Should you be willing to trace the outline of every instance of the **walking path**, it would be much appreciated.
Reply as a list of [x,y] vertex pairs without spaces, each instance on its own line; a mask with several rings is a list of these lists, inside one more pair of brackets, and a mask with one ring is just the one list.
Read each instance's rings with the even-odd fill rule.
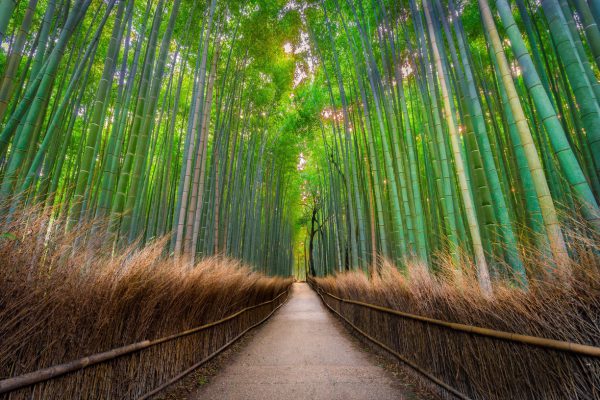
[[211,382],[192,395],[191,400],[226,399],[270,400],[275,399],[333,399],[346,400],[369,399],[415,399],[416,397],[400,387],[398,380],[387,371],[376,365],[372,355],[359,349],[338,321],[325,308],[316,294],[306,283],[295,283],[289,300],[260,330],[249,342]]

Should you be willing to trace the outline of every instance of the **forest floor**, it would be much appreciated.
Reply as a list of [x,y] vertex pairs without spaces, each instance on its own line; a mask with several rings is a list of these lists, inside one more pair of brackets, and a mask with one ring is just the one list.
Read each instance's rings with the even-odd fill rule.
[[410,378],[397,369],[387,367],[385,360],[367,350],[327,311],[314,291],[306,283],[294,283],[289,301],[264,326],[260,328],[223,362],[209,376],[195,374],[192,384],[196,387],[189,396],[188,400],[205,399],[258,399],[262,400],[279,399],[428,399],[433,398],[421,390],[418,383],[413,384]]

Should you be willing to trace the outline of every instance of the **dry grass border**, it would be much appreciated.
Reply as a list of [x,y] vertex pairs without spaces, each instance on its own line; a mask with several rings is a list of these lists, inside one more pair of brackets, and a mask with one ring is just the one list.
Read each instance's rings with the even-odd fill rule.
[[[458,281],[448,257],[439,257],[443,262],[437,265],[439,273],[431,274],[420,264],[407,263],[407,274],[400,273],[392,264],[384,263],[379,274],[371,279],[361,273],[346,273],[314,280],[319,288],[342,298],[360,301],[431,318],[504,331],[596,346],[600,346],[600,239],[587,237],[570,242],[573,260],[569,273],[559,274],[560,279],[543,273],[553,269],[541,255],[531,252],[526,260],[531,275],[541,279],[530,279],[529,290],[524,291],[503,281],[495,281],[493,298],[484,296],[478,288],[476,277],[467,273]],[[600,359],[540,348],[456,331],[433,325],[392,315],[356,305],[341,302],[324,295],[327,303],[361,329],[472,399],[530,399],[535,400],[600,399]]]
[[[164,257],[164,241],[159,241],[143,249],[128,248],[113,255],[104,245],[104,236],[92,225],[71,231],[67,234],[60,223],[50,221],[46,216],[29,212],[16,215],[10,222],[3,221],[4,233],[0,238],[0,376],[7,378],[146,339],[159,338],[220,319],[244,308],[272,299],[291,283],[290,279],[268,277],[255,273],[237,261],[220,257],[206,259],[190,269]],[[136,398],[213,352],[245,329],[264,318],[277,304],[264,305],[216,327],[130,355],[15,392],[3,397],[13,399],[63,399]]]

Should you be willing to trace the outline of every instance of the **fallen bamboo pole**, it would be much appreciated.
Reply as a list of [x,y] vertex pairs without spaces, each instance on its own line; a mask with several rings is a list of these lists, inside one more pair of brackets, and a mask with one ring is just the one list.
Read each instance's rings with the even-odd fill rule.
[[288,292],[289,287],[271,300],[252,306],[243,309],[220,320],[216,321],[194,328],[161,338],[153,340],[146,340],[117,348],[85,357],[65,363],[42,369],[18,376],[0,380],[0,394],[7,393],[70,373],[79,370],[129,354],[163,343],[199,332],[228,321],[237,317],[249,311],[274,302]]

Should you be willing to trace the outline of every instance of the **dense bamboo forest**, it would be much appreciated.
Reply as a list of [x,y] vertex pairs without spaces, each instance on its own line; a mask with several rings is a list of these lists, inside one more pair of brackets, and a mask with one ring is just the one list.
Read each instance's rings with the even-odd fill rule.
[[[180,330],[277,297],[294,277],[333,292],[427,315],[506,330],[519,325],[522,333],[599,345],[600,249],[600,1],[591,0],[0,0],[0,254],[1,258],[0,336],[13,338],[0,355],[0,379],[91,353]],[[128,286],[146,308],[138,312],[148,317],[137,327],[116,323],[103,343],[62,348],[37,333],[29,345],[52,349],[39,360],[22,347],[27,325],[58,301],[43,323],[59,332],[54,319],[96,284],[111,298]],[[181,323],[149,317],[175,301],[165,295],[151,301],[160,288],[179,293]],[[222,310],[186,309],[194,294],[224,301]],[[114,300],[101,313],[129,320],[129,307]],[[583,399],[597,379],[568,386]],[[22,392],[22,398],[46,398],[67,389],[49,385],[47,395]],[[210,292],[221,282],[238,298]],[[134,397],[143,394],[143,386],[119,388]],[[474,398],[488,398],[476,389],[464,388]],[[40,314],[16,313],[26,304]],[[513,310],[525,325],[511,324]],[[536,312],[548,319],[537,326]],[[189,343],[172,351],[186,353]],[[147,368],[153,358],[135,364]],[[76,316],[84,321],[86,306]]]
[[[367,5],[362,2],[321,2],[320,6],[306,7],[307,29],[319,73],[299,97],[315,98],[315,86],[321,87],[321,147],[313,146],[311,155],[320,161],[307,180],[315,218],[309,229],[312,275],[326,274],[342,268],[376,273],[379,256],[392,261],[401,270],[410,262],[422,262],[435,272],[441,261],[451,263],[458,276],[472,266],[483,292],[492,293],[492,280],[509,280],[526,289],[529,279],[540,279],[549,274],[568,274],[573,262],[577,264],[582,236],[594,244],[583,251],[592,251],[599,234],[598,181],[600,109],[598,105],[598,59],[594,49],[599,33],[593,14],[594,2],[542,1],[540,5],[518,0],[515,7],[502,0],[495,1],[495,11],[486,1],[457,3],[436,1],[377,2]],[[533,253],[539,267],[530,265]]]
[[600,230],[598,203],[600,187],[600,85],[598,78],[600,39],[595,2],[544,1],[539,4],[496,2],[494,11],[487,2],[352,2],[253,2],[149,1],[144,4],[124,1],[18,1],[2,1],[2,84],[0,98],[3,214],[34,205],[52,210],[52,219],[68,219],[66,229],[93,219],[107,219],[116,247],[169,235],[169,254],[191,260],[221,253],[245,260],[270,273],[288,274],[293,261],[292,246],[302,235],[310,236],[304,245],[312,274],[377,267],[377,256],[392,260],[401,268],[411,258],[435,267],[434,257],[446,253],[457,266],[471,257],[483,290],[490,291],[493,277],[513,279],[517,285],[528,286],[523,253],[536,248],[557,271],[567,268],[572,256],[565,230],[573,217],[586,222],[576,229]]

